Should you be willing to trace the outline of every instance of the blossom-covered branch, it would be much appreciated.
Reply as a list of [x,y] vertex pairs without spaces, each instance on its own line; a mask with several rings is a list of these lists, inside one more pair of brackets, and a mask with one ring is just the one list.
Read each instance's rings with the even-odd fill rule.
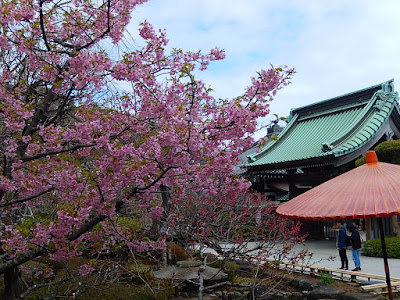
[[[143,40],[143,47],[133,47],[120,56],[112,55],[106,46],[110,41],[117,45],[123,38],[126,25],[130,22],[133,9],[146,0],[9,1],[0,3],[0,137],[1,172],[0,179],[0,200],[3,218],[8,220],[4,231],[0,232],[4,260],[0,267],[0,273],[14,272],[16,267],[40,256],[47,256],[53,260],[65,261],[81,254],[83,245],[90,251],[97,252],[90,245],[96,244],[100,251],[105,251],[120,241],[139,251],[161,248],[165,243],[165,231],[160,234],[148,233],[157,226],[146,226],[147,221],[155,224],[168,213],[165,207],[186,201],[188,193],[215,195],[221,192],[243,193],[250,185],[245,179],[233,175],[233,166],[238,163],[238,155],[251,146],[258,119],[268,113],[268,104],[279,90],[288,83],[294,71],[288,68],[273,68],[261,71],[241,96],[231,99],[220,100],[213,97],[203,81],[196,79],[196,71],[204,71],[211,62],[225,59],[224,51],[215,47],[207,53],[187,52],[177,49],[167,53],[168,41],[164,30],[156,30],[147,22],[140,23],[135,39]],[[140,234],[116,222],[124,208],[143,220]],[[21,214],[22,209],[30,209],[34,214],[28,222]],[[157,200],[156,193],[168,189],[168,199]],[[122,231],[124,235],[115,235],[116,230]],[[130,86],[123,89],[114,86]],[[113,220],[111,227],[107,220]]]

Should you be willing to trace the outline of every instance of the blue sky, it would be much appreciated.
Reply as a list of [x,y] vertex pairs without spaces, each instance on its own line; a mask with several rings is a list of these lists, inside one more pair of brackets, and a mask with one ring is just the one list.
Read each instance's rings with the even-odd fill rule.
[[[284,1],[272,0],[251,0],[245,1],[229,0],[151,0],[137,7],[128,30],[135,36],[138,22],[146,20],[158,28],[165,28],[172,47],[195,51],[200,50],[206,52],[216,46],[225,49],[227,57],[223,62],[215,62],[201,77],[214,89],[215,97],[228,98],[239,96],[259,69],[268,68],[270,64],[276,66],[287,65],[296,69],[297,73],[294,77],[291,85],[282,90],[271,105],[271,112],[283,116],[289,115],[291,109],[361,89],[394,78],[396,90],[400,90],[400,0],[288,0]],[[261,122],[273,120],[271,115]]]

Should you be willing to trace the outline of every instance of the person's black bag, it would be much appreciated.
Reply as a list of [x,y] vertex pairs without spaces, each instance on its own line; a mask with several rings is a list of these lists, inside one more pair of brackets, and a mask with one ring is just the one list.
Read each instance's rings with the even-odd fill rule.
[[350,237],[351,236],[346,235],[347,244],[348,246],[352,246],[352,241]]

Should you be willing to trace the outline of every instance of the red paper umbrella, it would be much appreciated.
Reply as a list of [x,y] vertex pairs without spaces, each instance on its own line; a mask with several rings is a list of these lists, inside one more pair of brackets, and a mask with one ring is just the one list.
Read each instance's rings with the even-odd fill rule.
[[278,215],[285,217],[310,220],[349,219],[379,217],[387,217],[393,215],[400,215],[400,165],[396,165],[380,162],[378,162],[374,151],[368,151],[366,159],[366,164],[347,172],[328,181],[308,191],[281,205],[277,210]]
[[396,165],[380,162],[378,162],[376,154],[373,150],[366,153],[366,164],[347,172],[328,181],[306,192],[283,204],[277,208],[277,214],[283,217],[310,220],[356,219],[357,218],[378,218],[378,222],[380,229],[386,276],[389,290],[389,298],[392,299],[389,270],[387,262],[387,258],[386,247],[384,238],[382,218],[394,215],[400,215],[400,165]]

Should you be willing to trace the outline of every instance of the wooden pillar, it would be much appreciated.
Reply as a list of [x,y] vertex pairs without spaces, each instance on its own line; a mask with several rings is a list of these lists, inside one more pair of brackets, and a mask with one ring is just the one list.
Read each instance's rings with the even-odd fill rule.
[[300,194],[299,190],[296,186],[296,178],[294,174],[295,170],[288,170],[289,175],[288,173],[289,192],[289,201]]
[[365,228],[366,236],[366,240],[370,240],[371,238],[371,220],[372,219],[368,218],[366,219],[365,220]]

